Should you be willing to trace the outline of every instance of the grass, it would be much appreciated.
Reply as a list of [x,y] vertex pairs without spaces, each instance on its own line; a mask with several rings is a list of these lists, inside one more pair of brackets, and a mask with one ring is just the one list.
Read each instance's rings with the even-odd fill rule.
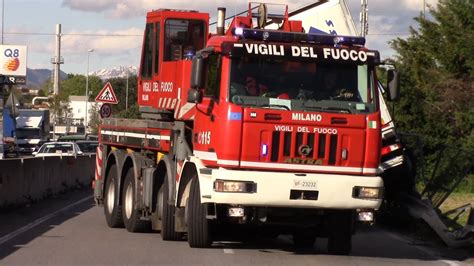
[[[466,203],[470,203],[472,208],[474,208],[474,193],[453,193],[447,199],[440,207],[440,209],[443,213],[466,204]],[[467,220],[469,213],[464,213],[459,217],[458,224],[465,226],[467,222]],[[474,257],[474,249],[472,244],[471,246],[467,247],[464,248],[471,257]]]
[[[463,193],[457,192],[459,193],[452,193],[440,207],[440,210],[444,213],[448,211],[462,206],[468,203],[470,203],[472,208],[473,206],[474,208],[474,193]],[[469,213],[464,213],[459,217],[458,224],[459,224],[463,226],[466,224],[468,216]],[[451,215],[448,217],[453,218],[454,216],[455,215]]]

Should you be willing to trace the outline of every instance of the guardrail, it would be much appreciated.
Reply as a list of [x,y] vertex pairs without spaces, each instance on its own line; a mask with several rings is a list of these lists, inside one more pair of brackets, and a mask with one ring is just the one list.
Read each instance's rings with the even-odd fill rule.
[[94,178],[95,164],[95,154],[75,157],[76,156],[25,158],[0,160],[0,208],[4,207],[20,205],[36,201],[58,193],[74,186],[85,185],[89,186]]

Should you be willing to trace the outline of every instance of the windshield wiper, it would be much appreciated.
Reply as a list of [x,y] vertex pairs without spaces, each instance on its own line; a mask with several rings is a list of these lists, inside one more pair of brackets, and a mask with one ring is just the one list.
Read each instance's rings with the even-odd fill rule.
[[325,112],[336,113],[346,113],[350,114],[352,113],[350,109],[349,108],[337,107],[332,106],[330,107],[315,106],[307,105],[303,103],[300,107],[304,108],[321,111]]

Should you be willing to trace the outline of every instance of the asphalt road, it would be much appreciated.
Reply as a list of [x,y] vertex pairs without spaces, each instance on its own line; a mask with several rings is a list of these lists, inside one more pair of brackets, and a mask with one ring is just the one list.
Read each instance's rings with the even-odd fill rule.
[[219,242],[209,249],[190,249],[186,241],[164,242],[158,233],[129,233],[124,229],[112,229],[107,227],[102,208],[94,205],[91,190],[85,189],[68,193],[21,209],[0,213],[0,265],[32,265],[37,264],[60,265],[89,265],[93,264],[128,265],[146,264],[151,265],[167,264],[178,265],[196,264],[203,265],[247,265],[251,264],[266,265],[474,265],[474,260],[462,252],[446,249],[442,249],[414,241],[398,233],[375,227],[365,229],[354,236],[353,249],[351,256],[332,256],[327,254],[325,238],[318,240],[313,249],[294,249],[289,236],[281,236],[276,239],[257,239],[247,243],[231,242]]

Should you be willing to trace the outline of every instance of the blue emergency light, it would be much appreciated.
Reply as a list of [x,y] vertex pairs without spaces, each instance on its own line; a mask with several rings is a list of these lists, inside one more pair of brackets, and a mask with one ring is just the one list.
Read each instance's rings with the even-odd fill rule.
[[236,27],[237,28],[232,29],[232,34],[235,36],[240,36],[241,38],[255,40],[278,42],[303,42],[327,45],[335,45],[358,46],[364,46],[366,41],[364,37],[350,36],[345,36],[331,35],[310,33],[288,32],[278,31],[274,30],[258,29],[252,29]]
[[266,144],[262,144],[261,151],[261,155],[263,156],[267,156],[268,152],[268,145]]

